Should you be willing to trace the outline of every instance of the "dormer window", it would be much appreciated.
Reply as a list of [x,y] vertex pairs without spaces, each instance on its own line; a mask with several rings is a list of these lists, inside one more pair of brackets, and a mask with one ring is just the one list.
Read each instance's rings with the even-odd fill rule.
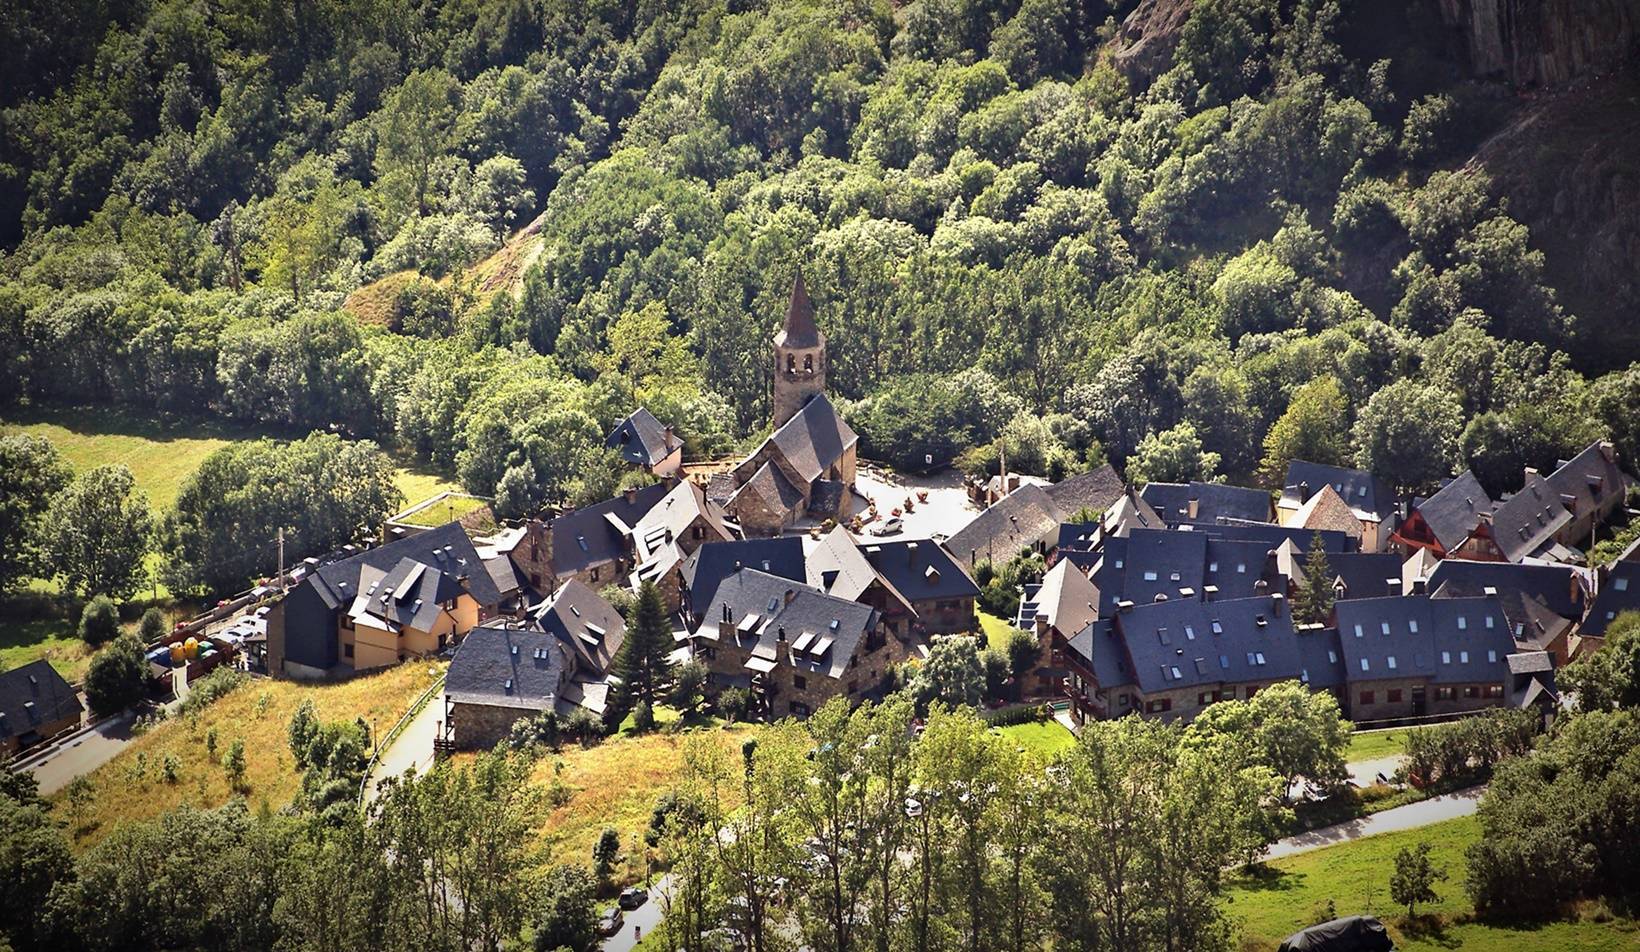
[[1414,634],[1418,633],[1418,623],[1416,619],[1410,619],[1408,623],[1409,632]]
[[1628,588],[1628,578],[1624,577],[1620,577],[1613,580],[1613,586],[1616,591],[1626,591]]
[[1461,615],[1457,617],[1457,627],[1459,630],[1463,630],[1467,628],[1467,618]]

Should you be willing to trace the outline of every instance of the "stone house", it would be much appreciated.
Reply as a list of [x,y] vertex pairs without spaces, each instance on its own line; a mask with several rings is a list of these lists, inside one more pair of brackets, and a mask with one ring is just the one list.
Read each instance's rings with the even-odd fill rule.
[[1362,470],[1294,460],[1290,462],[1284,480],[1283,492],[1276,504],[1277,519],[1283,526],[1301,524],[1310,517],[1303,512],[1305,505],[1324,489],[1330,489],[1348,508],[1359,524],[1358,538],[1363,552],[1383,552],[1398,521],[1399,497],[1387,483]]
[[1509,656],[1517,650],[1502,607],[1496,598],[1435,598],[1408,596],[1341,601],[1335,608],[1348,688],[1346,709],[1352,721],[1365,722],[1466,712],[1508,704]]
[[614,427],[606,439],[606,447],[616,449],[625,461],[660,478],[679,475],[682,466],[683,444],[675,435],[670,424],[663,424],[646,408],[640,407]]
[[0,759],[6,758],[81,724],[83,709],[78,692],[43,658],[0,674]]
[[871,540],[862,547],[865,558],[887,585],[908,603],[914,616],[910,630],[916,637],[972,631],[977,623],[975,609],[979,588],[967,570],[944,546],[932,539]]

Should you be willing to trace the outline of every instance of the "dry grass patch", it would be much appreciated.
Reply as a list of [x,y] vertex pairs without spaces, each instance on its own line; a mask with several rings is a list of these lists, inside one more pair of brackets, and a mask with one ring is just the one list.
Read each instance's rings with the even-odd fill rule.
[[543,849],[551,861],[590,865],[593,846],[603,829],[611,826],[620,832],[625,862],[613,875],[621,885],[641,880],[648,873],[643,839],[656,798],[677,785],[684,773],[683,751],[687,740],[698,737],[717,742],[738,758],[740,745],[757,730],[754,726],[735,725],[727,729],[713,727],[682,733],[659,732],[635,737],[614,737],[589,750],[567,745],[560,753],[544,755],[535,767],[531,782],[546,792],[548,813],[538,832]]
[[[415,661],[378,673],[335,684],[313,685],[289,681],[257,680],[246,683],[192,718],[172,718],[150,729],[116,757],[89,775],[92,793],[89,804],[76,811],[66,790],[53,797],[54,810],[74,832],[75,848],[85,849],[122,824],[152,818],[183,804],[209,809],[224,804],[235,794],[220,761],[236,739],[244,741],[246,766],[243,793],[252,805],[278,809],[290,803],[301,786],[288,746],[287,724],[295,709],[311,697],[322,721],[362,718],[382,732],[388,731],[415,698],[442,674],[444,662]],[[175,782],[166,780],[167,759],[175,765]],[[215,754],[207,746],[214,730]]]

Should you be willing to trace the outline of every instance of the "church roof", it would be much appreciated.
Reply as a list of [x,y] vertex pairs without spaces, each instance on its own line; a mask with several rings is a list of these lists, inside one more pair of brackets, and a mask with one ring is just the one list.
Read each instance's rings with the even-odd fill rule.
[[824,339],[815,322],[813,308],[807,293],[802,274],[799,270],[796,275],[783,327],[775,336],[776,346],[806,348],[818,347],[824,345]]
[[812,483],[843,457],[849,447],[857,442],[857,435],[840,416],[825,394],[821,393],[811,398],[800,411],[772,434],[769,439],[803,480]]

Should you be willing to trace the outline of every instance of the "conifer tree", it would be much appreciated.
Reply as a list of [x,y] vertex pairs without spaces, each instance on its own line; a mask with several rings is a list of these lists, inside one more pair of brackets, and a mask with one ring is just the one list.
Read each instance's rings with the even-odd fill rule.
[[615,659],[612,672],[619,680],[619,686],[612,689],[609,710],[612,716],[617,713],[622,719],[639,701],[648,703],[652,710],[661,700],[660,694],[670,680],[671,628],[659,590],[650,582],[644,582],[639,591],[631,622],[627,627],[623,643]]
[[1295,617],[1304,622],[1325,622],[1331,612],[1335,598],[1332,573],[1321,535],[1318,531],[1313,537],[1304,566],[1305,581],[1296,596]]

